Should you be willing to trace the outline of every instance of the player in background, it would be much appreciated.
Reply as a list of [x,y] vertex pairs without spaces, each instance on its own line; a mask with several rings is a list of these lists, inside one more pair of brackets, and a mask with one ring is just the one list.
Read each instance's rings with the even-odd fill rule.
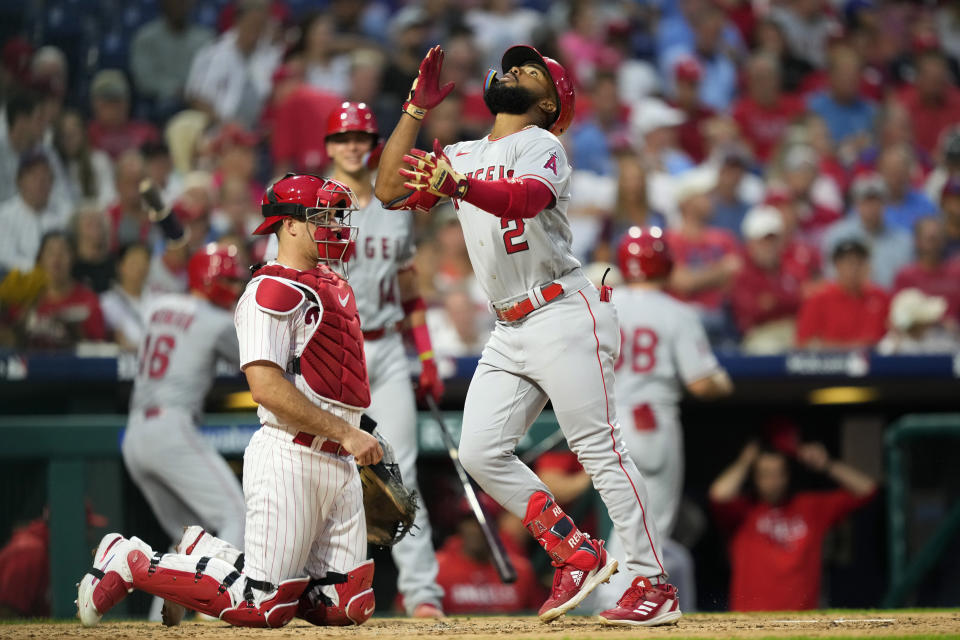
[[[380,431],[392,445],[404,481],[411,490],[418,492],[416,465],[418,453],[416,406],[403,341],[404,336],[416,348],[422,366],[417,389],[418,396],[429,394],[438,401],[443,392],[425,319],[426,306],[419,292],[413,264],[414,250],[413,215],[411,211],[389,211],[374,197],[371,165],[375,166],[378,154],[379,132],[373,111],[363,103],[345,102],[330,114],[327,124],[326,151],[332,162],[333,178],[349,187],[355,193],[358,210],[351,219],[357,228],[356,252],[350,263],[350,283],[354,290],[363,334],[367,368],[371,390],[371,404],[366,413],[378,423]],[[426,510],[419,509],[415,520],[416,534],[407,536],[391,549],[398,572],[398,589],[403,596],[406,613],[418,619],[443,617],[441,603],[443,592],[436,582],[438,567],[432,543],[432,532]]]
[[616,310],[587,279],[571,251],[572,236],[566,214],[569,201],[571,168],[558,138],[573,120],[574,89],[564,67],[527,46],[508,48],[502,59],[503,78],[489,76],[484,98],[496,120],[488,137],[440,148],[436,140],[431,154],[413,148],[423,117],[453,90],[453,85],[438,86],[444,52],[436,46],[425,56],[400,120],[384,149],[375,195],[389,206],[428,210],[441,196],[454,198],[472,266],[499,319],[482,355],[466,397],[459,453],[465,468],[487,493],[519,518],[550,556],[556,569],[551,595],[538,612],[541,620],[547,623],[579,605],[588,594],[617,570],[617,562],[606,554],[603,541],[589,539],[562,510],[541,480],[516,456],[515,446],[550,399],[562,432],[604,500],[614,524],[628,534],[625,569],[633,581],[616,605],[600,615],[604,624],[653,625],[675,622],[681,615],[673,586],[667,584],[654,522],[646,512],[647,492],[642,476],[626,453],[616,416],[613,367],[620,347]]
[[268,188],[262,202],[263,222],[254,233],[277,233],[278,259],[258,269],[239,300],[235,316],[241,363],[262,423],[245,450],[243,484],[246,509],[244,552],[198,527],[190,527],[181,537],[176,554],[160,554],[138,538],[109,533],[101,540],[91,568],[78,585],[78,615],[85,626],[97,625],[102,615],[136,588],[238,626],[283,627],[295,615],[322,625],[361,624],[371,616],[375,605],[372,588],[373,562],[366,559],[367,541],[360,477],[355,466],[379,462],[383,453],[376,438],[359,428],[362,409],[370,404],[362,339],[353,290],[329,265],[338,266],[354,251],[348,214],[355,209],[349,188],[334,181],[311,176],[289,174]]
[[[198,434],[204,400],[216,376],[216,364],[221,359],[239,367],[239,346],[233,322],[233,309],[248,276],[237,258],[237,247],[210,244],[194,253],[187,263],[189,293],[170,293],[150,297],[143,311],[144,335],[138,347],[138,366],[131,397],[129,418],[122,445],[124,464],[169,538],[177,542],[185,527],[198,522],[235,546],[243,546],[244,502],[241,486],[235,474],[213,446]],[[159,599],[151,612],[151,619],[160,619]]]
[[[675,526],[682,497],[684,472],[683,437],[679,408],[684,388],[699,399],[713,399],[732,394],[733,384],[711,350],[703,325],[693,309],[664,292],[674,262],[660,228],[631,227],[617,249],[618,264],[626,286],[617,290],[613,299],[620,318],[621,345],[620,356],[615,365],[617,408],[627,449],[643,476],[649,489],[648,515],[652,516],[663,539],[664,562],[674,579],[682,603],[695,607],[695,587],[692,557],[687,549],[670,538]],[[607,551],[618,559],[623,557],[623,531],[618,529]],[[598,603],[602,603],[604,592],[616,592],[623,580],[618,576],[598,590]],[[689,600],[685,600],[683,588],[690,590]]]

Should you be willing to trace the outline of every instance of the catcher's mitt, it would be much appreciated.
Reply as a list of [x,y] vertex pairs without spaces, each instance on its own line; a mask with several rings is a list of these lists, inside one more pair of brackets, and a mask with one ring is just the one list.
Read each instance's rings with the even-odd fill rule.
[[409,532],[413,525],[418,503],[416,494],[404,487],[400,473],[391,447],[375,429],[375,423],[365,415],[360,427],[377,437],[384,452],[383,459],[376,464],[358,467],[362,484],[368,542],[382,546],[393,546]]

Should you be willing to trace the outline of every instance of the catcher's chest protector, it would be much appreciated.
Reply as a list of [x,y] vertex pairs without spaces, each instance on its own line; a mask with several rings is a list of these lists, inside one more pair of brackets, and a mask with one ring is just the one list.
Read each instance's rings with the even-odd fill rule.
[[[370,405],[370,392],[363,346],[363,340],[354,292],[346,281],[328,268],[322,265],[308,271],[299,271],[278,265],[267,265],[256,271],[253,277],[268,276],[289,280],[312,291],[323,306],[319,325],[305,346],[298,360],[299,372],[312,391],[325,398],[350,406],[365,408]],[[305,322],[311,322],[309,310]]]

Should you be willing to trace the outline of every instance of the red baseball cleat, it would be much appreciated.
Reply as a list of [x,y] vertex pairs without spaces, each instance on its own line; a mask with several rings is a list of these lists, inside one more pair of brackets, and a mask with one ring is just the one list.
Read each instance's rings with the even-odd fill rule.
[[551,595],[541,607],[538,614],[541,621],[550,622],[579,605],[599,584],[606,582],[617,570],[617,560],[608,558],[602,540],[588,540],[596,553],[597,559],[592,569],[581,569],[573,562],[588,554],[583,550],[577,551],[567,562],[556,569]]
[[666,584],[654,586],[644,577],[637,577],[617,603],[616,607],[600,613],[601,624],[616,626],[653,626],[675,624],[682,614],[679,607],[676,588],[672,585]]

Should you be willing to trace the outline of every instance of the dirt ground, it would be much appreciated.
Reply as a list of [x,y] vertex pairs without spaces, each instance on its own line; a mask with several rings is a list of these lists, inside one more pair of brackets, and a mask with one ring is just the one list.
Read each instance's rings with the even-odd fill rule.
[[105,622],[94,629],[85,629],[76,624],[65,623],[0,625],[0,639],[71,638],[112,638],[120,640],[198,638],[212,640],[315,638],[327,637],[402,640],[423,640],[430,637],[446,636],[467,640],[480,640],[512,638],[559,640],[572,640],[636,638],[683,638],[836,637],[869,636],[873,637],[951,635],[960,637],[960,612],[870,612],[834,612],[755,614],[698,614],[686,616],[675,626],[648,629],[603,627],[593,617],[567,616],[546,626],[534,618],[502,617],[455,617],[442,621],[425,622],[394,618],[375,618],[359,628],[318,628],[297,620],[281,630],[238,629],[213,622],[185,622],[177,628],[168,629],[158,624],[138,622]]

